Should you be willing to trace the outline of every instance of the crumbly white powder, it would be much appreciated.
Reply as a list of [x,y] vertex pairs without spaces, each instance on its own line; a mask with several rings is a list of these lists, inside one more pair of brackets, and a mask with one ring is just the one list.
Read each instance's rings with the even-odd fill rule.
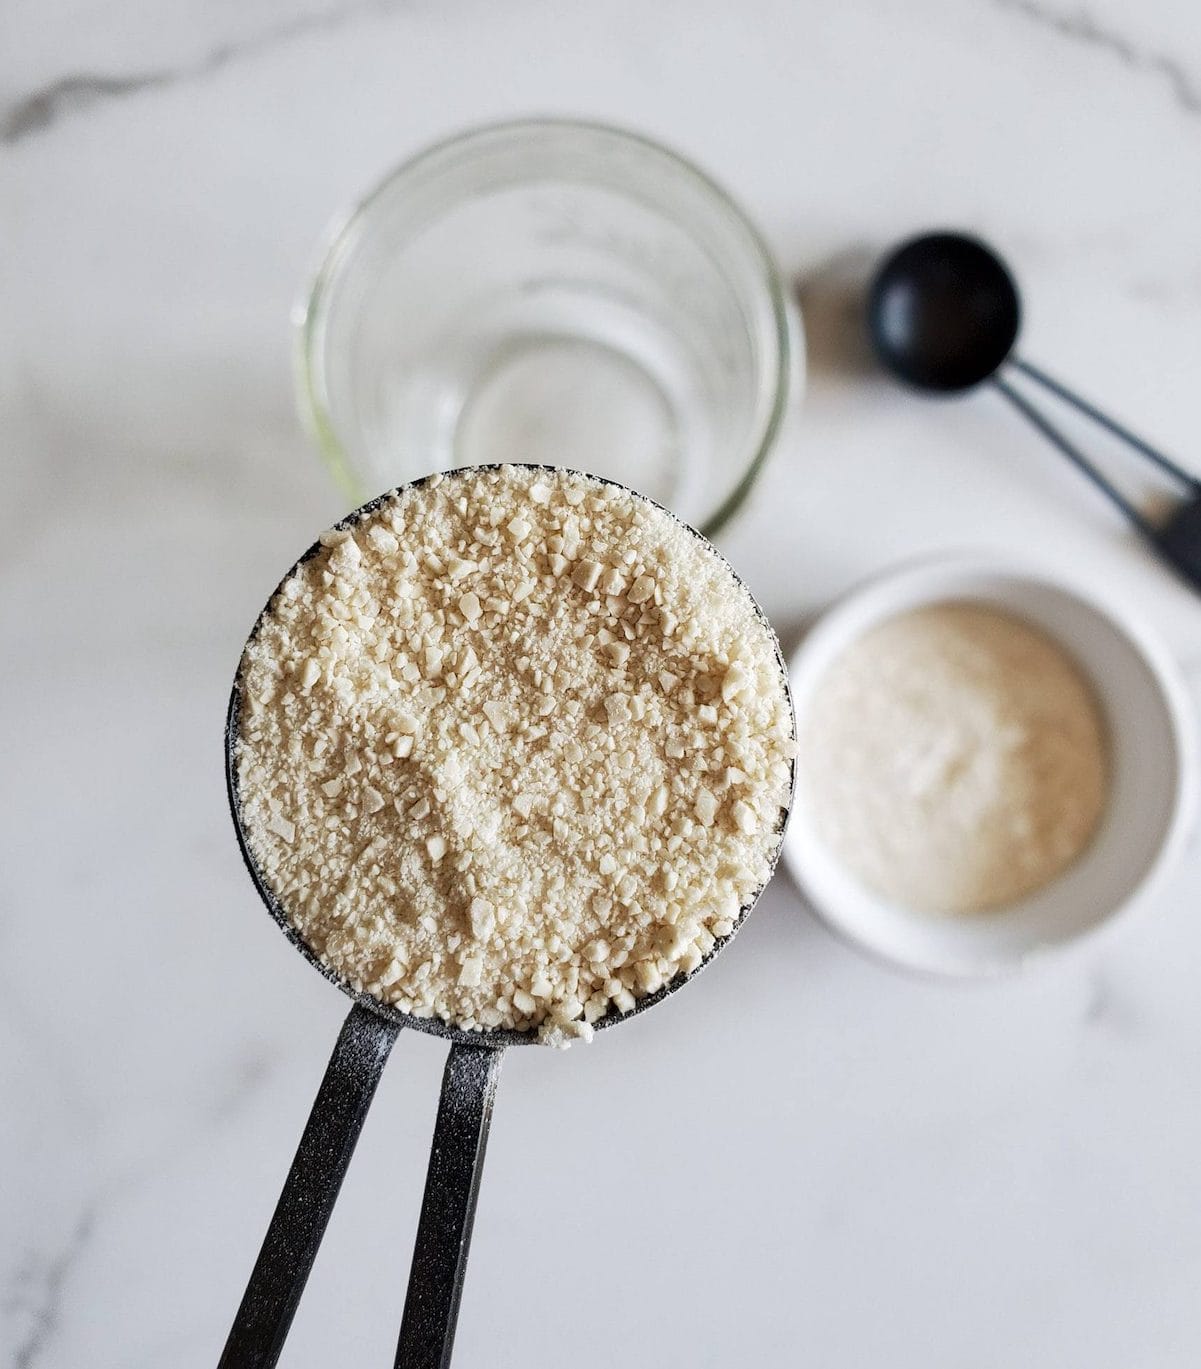
[[808,804],[820,837],[845,866],[876,892],[919,911],[974,912],[1011,903],[1052,881],[1084,851],[1099,824],[1107,797],[1107,741],[1104,720],[1091,685],[1068,654],[1048,636],[1015,616],[982,603],[946,602],[897,616],[868,632],[833,663],[816,689],[801,727],[801,765]]
[[307,944],[351,986],[418,1016],[435,1016],[463,1027],[536,1028],[554,1044],[591,1035],[591,1024],[697,967],[769,875],[790,793],[793,721],[774,636],[725,562],[692,532],[649,501],[590,478],[538,468],[506,467],[435,478],[386,498],[359,522],[323,537],[321,549],[282,585],[248,645],[241,665],[237,778],[247,839],[259,869]]

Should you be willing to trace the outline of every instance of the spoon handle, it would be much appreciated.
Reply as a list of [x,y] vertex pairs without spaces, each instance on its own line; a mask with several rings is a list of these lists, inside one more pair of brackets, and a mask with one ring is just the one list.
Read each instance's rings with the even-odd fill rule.
[[483,1163],[503,1051],[490,1047],[454,1044],[446,1065],[396,1358],[396,1369],[447,1369],[450,1363]]
[[1072,405],[1093,421],[1115,435],[1194,493],[1201,493],[1201,482],[1164,454],[1111,417],[1103,413],[1088,401],[1053,378],[1040,368],[1018,357],[1011,357],[1009,363],[1060,399]]
[[992,376],[992,383],[1037,430],[1066,456],[1123,514],[1145,536],[1154,540],[1155,531],[1141,514],[1082,452],[1037,408],[1000,376]]
[[269,1369],[277,1362],[380,1077],[400,1027],[356,1003],[341,1030],[217,1369]]

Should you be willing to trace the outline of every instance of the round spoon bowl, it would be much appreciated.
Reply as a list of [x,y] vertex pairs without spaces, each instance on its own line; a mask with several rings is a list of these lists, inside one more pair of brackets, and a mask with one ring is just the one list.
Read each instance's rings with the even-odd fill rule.
[[1016,283],[1003,263],[987,246],[975,238],[951,232],[935,232],[906,240],[881,264],[868,293],[868,322],[873,346],[884,365],[898,378],[918,388],[948,394],[969,389],[989,378],[1010,355],[1020,329],[1021,309]]

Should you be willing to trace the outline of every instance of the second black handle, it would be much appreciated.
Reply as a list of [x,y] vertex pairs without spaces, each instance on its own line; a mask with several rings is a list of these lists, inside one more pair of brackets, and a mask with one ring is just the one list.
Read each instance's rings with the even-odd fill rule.
[[400,1369],[446,1369],[450,1364],[484,1157],[503,1051],[494,1048],[456,1044],[451,1048],[444,1075],[395,1365]]

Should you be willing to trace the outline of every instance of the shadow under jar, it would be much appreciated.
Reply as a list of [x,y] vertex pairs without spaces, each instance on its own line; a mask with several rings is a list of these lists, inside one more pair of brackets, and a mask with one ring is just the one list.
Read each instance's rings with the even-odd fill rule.
[[800,358],[800,335],[779,273],[761,238],[727,194],[688,162],[637,135],[590,124],[545,119],[483,127],[431,148],[396,170],[335,229],[298,315],[298,381],[303,412],[346,493],[356,503],[432,469],[514,461],[569,466],[620,481],[662,503],[708,534],[720,527],[744,500],[779,428]]

